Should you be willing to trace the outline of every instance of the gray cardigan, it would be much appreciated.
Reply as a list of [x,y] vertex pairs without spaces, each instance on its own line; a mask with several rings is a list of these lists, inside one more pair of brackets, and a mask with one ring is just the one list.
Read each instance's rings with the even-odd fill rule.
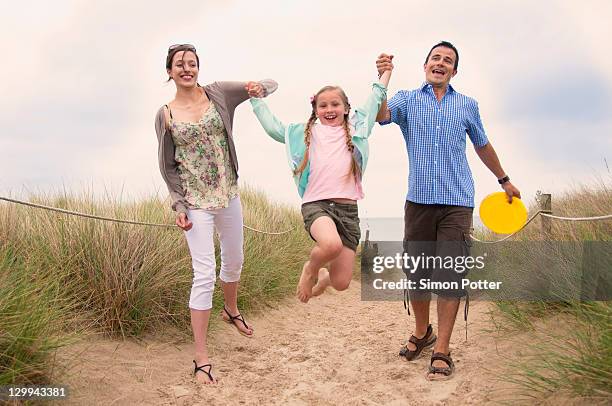
[[[169,191],[172,202],[172,209],[180,213],[186,213],[190,206],[184,197],[184,192],[177,168],[178,164],[175,160],[175,146],[171,134],[167,128],[164,110],[164,105],[157,112],[155,126],[158,142],[158,158],[160,171]],[[245,82],[215,82],[204,87],[204,91],[219,113],[228,136],[229,151],[233,168],[238,178],[238,162],[232,132],[234,111],[238,105],[250,97],[245,89]],[[264,87],[265,97],[277,89],[277,83],[269,78],[258,82]]]

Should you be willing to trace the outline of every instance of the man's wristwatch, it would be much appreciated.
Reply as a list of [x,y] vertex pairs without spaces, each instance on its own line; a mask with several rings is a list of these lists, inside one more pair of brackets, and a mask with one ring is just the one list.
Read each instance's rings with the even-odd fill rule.
[[508,177],[507,175],[503,177],[499,179],[498,178],[498,182],[501,186],[502,185],[505,183],[510,181],[509,175]]

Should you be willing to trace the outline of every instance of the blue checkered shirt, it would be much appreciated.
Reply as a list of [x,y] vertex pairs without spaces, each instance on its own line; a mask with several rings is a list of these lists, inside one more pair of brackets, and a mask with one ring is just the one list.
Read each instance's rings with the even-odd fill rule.
[[400,126],[405,140],[409,161],[408,189],[407,200],[422,204],[441,204],[474,207],[474,184],[466,154],[466,132],[475,147],[481,147],[487,144],[488,140],[481,121],[477,102],[473,99],[457,92],[450,86],[440,102],[436,98],[431,85],[425,82],[420,88],[408,91],[401,90],[388,101],[388,108],[390,112],[390,121],[379,123],[383,126],[392,122]]

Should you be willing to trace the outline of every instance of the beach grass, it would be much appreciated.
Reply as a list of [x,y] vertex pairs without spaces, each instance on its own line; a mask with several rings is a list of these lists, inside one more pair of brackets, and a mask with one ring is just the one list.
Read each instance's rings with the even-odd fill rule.
[[[533,402],[542,402],[555,396],[569,397],[599,404],[609,404],[612,400],[612,303],[608,300],[548,300],[512,301],[497,301],[492,320],[496,328],[511,337],[519,333],[524,340],[513,349],[521,356],[510,357],[510,366],[501,378],[522,389],[516,395]],[[558,242],[557,247],[574,247],[589,241],[612,242],[612,221],[569,222],[550,220],[550,233],[543,234],[540,218],[515,238],[523,242],[548,241]],[[612,214],[612,187],[604,182],[597,186],[581,187],[560,196],[553,195],[553,214],[566,217],[588,217]],[[550,261],[551,252],[548,244],[532,243],[523,253],[536,261]],[[567,289],[567,275],[556,275],[549,289]],[[555,262],[564,262],[563,253],[554,252]],[[497,237],[491,234],[481,236],[489,241]],[[569,268],[577,265],[573,263],[564,269],[569,273],[577,270]],[[529,211],[534,212],[538,207],[534,204]],[[517,273],[514,278],[528,278]],[[556,266],[556,270],[564,270],[563,266]],[[607,263],[609,273],[612,263]]]
[[[137,337],[169,327],[190,333],[188,303],[192,277],[191,260],[183,232],[176,227],[155,227],[114,223],[58,213],[2,202],[0,206],[0,384],[48,381],[54,367],[52,357],[55,349],[73,341],[83,334],[97,334],[117,338]],[[295,208],[270,202],[262,192],[246,187],[241,192],[245,225],[263,231],[291,231],[281,235],[265,234],[244,229],[244,263],[239,292],[239,306],[245,314],[271,305],[294,290],[304,261],[311,247],[311,240],[304,231],[300,214]],[[29,196],[28,201],[73,211],[135,221],[174,225],[175,215],[169,208],[169,202],[154,197],[134,202],[124,202],[113,196],[96,197],[89,193],[73,194],[63,192],[54,194]],[[213,313],[221,311],[223,299],[218,283],[213,300]],[[217,265],[221,264],[217,245]]]

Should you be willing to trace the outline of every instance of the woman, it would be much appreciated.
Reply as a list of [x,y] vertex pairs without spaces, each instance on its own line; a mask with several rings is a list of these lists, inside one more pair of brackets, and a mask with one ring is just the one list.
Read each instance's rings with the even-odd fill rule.
[[276,90],[278,84],[270,79],[257,82],[216,82],[202,87],[198,84],[199,58],[192,44],[172,45],[168,50],[166,68],[169,78],[176,84],[176,94],[173,100],[159,109],[156,118],[156,130],[159,144],[158,153],[160,170],[169,190],[172,201],[172,207],[177,213],[176,224],[184,230],[192,259],[194,275],[189,305],[195,345],[194,374],[197,380],[205,384],[216,383],[208,357],[206,341],[214,288],[216,268],[213,237],[215,228],[219,236],[221,251],[221,276],[224,298],[224,309],[221,314],[226,322],[232,323],[241,334],[252,338],[253,332],[237,309],[237,291],[243,260],[243,234],[242,211],[237,184],[238,166],[232,131],[233,116],[235,107],[250,97],[264,97]]

